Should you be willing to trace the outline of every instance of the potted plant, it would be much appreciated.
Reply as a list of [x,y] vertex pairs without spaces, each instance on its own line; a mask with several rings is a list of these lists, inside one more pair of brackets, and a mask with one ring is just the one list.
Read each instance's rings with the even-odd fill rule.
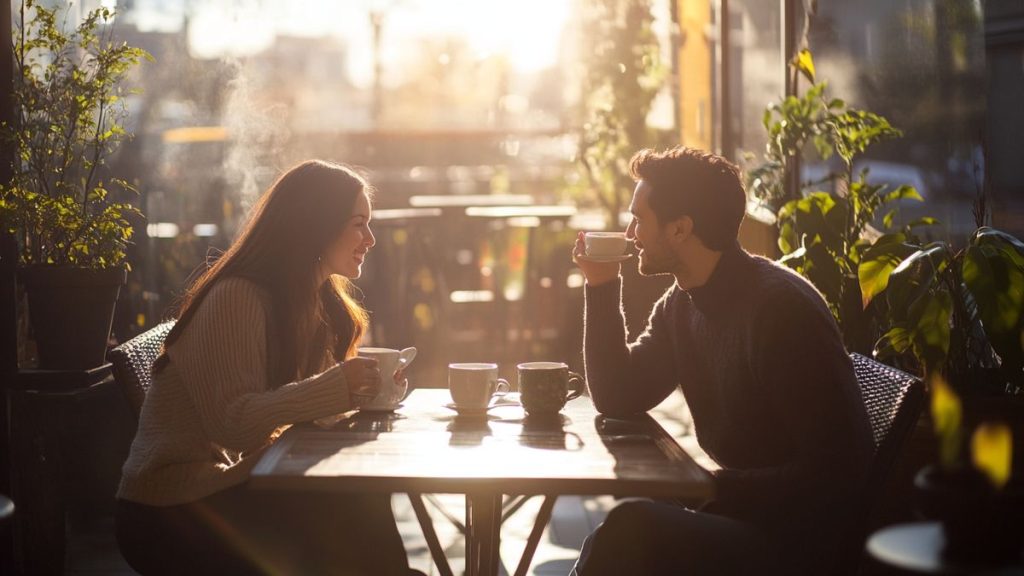
[[0,142],[13,153],[13,178],[0,185],[0,223],[19,240],[19,279],[27,293],[30,322],[37,345],[40,369],[86,370],[103,364],[117,292],[126,279],[125,250],[133,232],[127,216],[140,213],[131,204],[115,201],[112,191],[135,192],[130,184],[107,174],[106,160],[128,135],[121,124],[126,114],[122,80],[143,59],[151,59],[145,51],[113,42],[109,25],[114,14],[104,7],[89,12],[78,26],[68,33],[58,9],[39,5],[33,0],[23,0],[14,33],[15,76],[12,89],[16,120],[0,125]]
[[859,276],[866,304],[884,296],[890,316],[888,329],[876,345],[876,356],[895,358],[908,355],[930,385],[932,422],[939,442],[939,463],[922,470],[915,479],[921,512],[943,522],[947,557],[963,560],[1019,560],[1024,547],[1024,450],[1024,331],[1024,243],[1013,236],[987,226],[987,186],[980,187],[975,204],[976,229],[961,249],[943,240],[918,246],[910,243],[881,245],[860,263]]
[[[936,223],[933,218],[924,218],[899,226],[894,225],[897,209],[889,205],[902,200],[922,200],[913,186],[888,187],[867,182],[868,170],[853,173],[856,158],[876,142],[901,136],[901,132],[880,115],[848,106],[843,100],[829,96],[827,82],[816,80],[813,58],[809,50],[803,49],[790,64],[811,84],[802,94],[787,97],[765,109],[763,122],[768,138],[762,163],[748,173],[748,189],[756,203],[775,214],[782,262],[810,280],[825,298],[842,331],[848,350],[868,354],[880,332],[880,320],[886,313],[878,306],[865,306],[857,271],[863,259],[879,246],[890,246],[889,252],[912,252],[904,243],[915,240],[915,227]],[[795,188],[788,187],[794,166],[803,163],[814,153],[824,166],[832,165],[836,168],[820,178],[799,182]]]
[[[901,186],[891,190],[867,182],[866,173],[853,174],[854,158],[877,141],[902,135],[881,116],[849,107],[841,100],[828,97],[826,83],[816,81],[811,53],[803,49],[791,64],[812,84],[802,95],[789,97],[765,110],[764,124],[769,136],[763,164],[749,173],[749,190],[765,207],[776,212],[782,261],[809,279],[825,296],[851,350],[868,352],[921,373],[930,384],[932,423],[940,444],[939,464],[924,468],[915,478],[921,512],[944,523],[950,557],[1003,559],[1020,553],[1023,524],[1021,504],[1022,449],[1014,462],[1012,445],[1023,446],[1024,421],[1024,242],[986,226],[988,202],[984,187],[979,191],[975,212],[978,228],[962,250],[947,242],[922,243],[915,233],[916,227],[935,224],[934,218],[922,218],[901,227],[893,226],[896,211],[886,205],[896,201],[921,198],[913,187]],[[817,181],[801,182],[794,190],[786,187],[792,168],[812,147],[823,160],[838,156],[841,170]]]

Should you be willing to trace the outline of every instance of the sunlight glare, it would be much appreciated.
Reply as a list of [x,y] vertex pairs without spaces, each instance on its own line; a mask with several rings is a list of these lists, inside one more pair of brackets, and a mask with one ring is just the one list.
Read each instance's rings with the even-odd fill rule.
[[197,4],[188,30],[189,44],[193,55],[200,58],[235,57],[254,54],[268,47],[274,42],[276,34],[274,21],[258,9],[248,10],[236,5],[209,2]]
[[[381,33],[382,60],[385,66],[400,67],[419,51],[421,39],[450,37],[463,39],[478,60],[504,56],[515,70],[529,74],[557,64],[562,36],[571,9],[570,0],[522,0],[515,2],[499,0],[470,1],[466,0],[406,0],[382,4],[385,10]],[[223,1],[199,0],[192,5],[189,40],[193,55],[203,58],[211,58],[249,55],[269,47],[277,35],[313,37],[334,36],[348,45],[349,69],[354,82],[368,86],[372,77],[372,35],[369,23],[370,2],[339,3],[326,0],[294,0],[284,3],[243,0]]]
[[441,4],[431,3],[438,25],[438,30],[464,37],[473,49],[483,57],[498,54],[504,54],[516,69],[526,72],[534,72],[556,64],[562,30],[567,20],[569,5],[567,1],[539,0],[523,0],[512,2],[491,0],[483,2],[447,2],[444,10],[435,7]]

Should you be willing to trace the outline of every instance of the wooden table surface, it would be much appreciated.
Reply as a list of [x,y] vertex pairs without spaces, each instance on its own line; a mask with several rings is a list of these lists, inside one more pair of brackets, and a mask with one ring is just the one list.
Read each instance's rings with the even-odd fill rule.
[[632,419],[609,419],[597,414],[589,397],[571,401],[557,417],[540,419],[526,416],[520,406],[502,406],[491,410],[485,419],[460,417],[444,405],[452,400],[445,389],[416,389],[394,414],[355,413],[326,430],[310,424],[290,428],[265,454],[252,473],[252,483],[258,487],[282,489],[446,493],[484,491],[509,494],[609,494],[672,497],[699,502],[712,496],[710,477],[646,414]]
[[472,576],[496,576],[499,571],[499,549],[503,495],[545,495],[545,500],[515,574],[525,574],[557,495],[612,494],[616,495],[666,497],[697,503],[712,497],[712,480],[651,417],[646,414],[627,419],[607,418],[598,414],[587,396],[568,403],[560,414],[542,418],[527,416],[519,405],[498,406],[477,418],[458,415],[444,405],[452,401],[446,389],[416,389],[394,413],[353,413],[326,429],[313,424],[292,427],[261,457],[250,478],[254,488],[306,491],[408,492],[441,575],[452,574],[421,499],[424,493],[457,493],[466,495],[466,573]]

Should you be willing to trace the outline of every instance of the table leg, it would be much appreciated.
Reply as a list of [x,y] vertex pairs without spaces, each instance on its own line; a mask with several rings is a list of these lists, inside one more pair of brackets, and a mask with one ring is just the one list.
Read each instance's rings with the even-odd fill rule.
[[474,493],[466,495],[466,574],[470,576],[497,576],[500,560],[500,531],[502,498],[500,494],[490,493]]
[[508,496],[508,499],[503,500],[502,509],[502,523],[503,523],[524,505],[533,495],[517,495],[515,496]]
[[421,496],[428,502],[439,512],[458,530],[460,534],[465,535],[466,531],[465,525],[439,501],[435,495],[431,494],[425,494]]
[[522,556],[515,572],[515,576],[526,576],[528,571],[541,536],[552,515],[553,507],[557,498],[556,494],[546,496],[536,517],[534,526],[528,538],[527,543]]
[[432,520],[424,504],[422,495],[417,493],[408,493],[409,498],[422,530],[430,552],[436,567],[442,576],[453,576],[453,573],[445,556],[434,528]]

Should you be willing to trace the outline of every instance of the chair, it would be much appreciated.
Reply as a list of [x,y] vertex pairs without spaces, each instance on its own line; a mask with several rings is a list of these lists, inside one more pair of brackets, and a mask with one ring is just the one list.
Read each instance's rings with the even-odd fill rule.
[[112,364],[112,369],[115,380],[119,385],[135,415],[139,416],[147,392],[152,382],[151,372],[154,362],[161,352],[165,338],[174,325],[175,321],[167,321],[148,330],[109,351],[107,355]]
[[863,512],[855,527],[855,534],[843,555],[850,561],[843,563],[850,573],[854,573],[861,557],[866,537],[868,514],[872,505],[878,501],[892,465],[918,419],[925,400],[924,384],[920,379],[854,352],[851,357],[869,419],[873,436],[874,450],[865,487]]

